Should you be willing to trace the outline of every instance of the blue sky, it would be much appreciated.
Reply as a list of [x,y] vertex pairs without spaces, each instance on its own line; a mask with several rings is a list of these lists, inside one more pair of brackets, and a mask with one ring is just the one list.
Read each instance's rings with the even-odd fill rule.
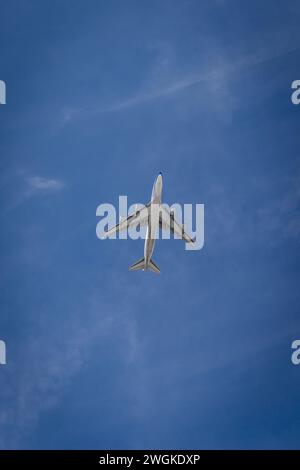
[[[300,435],[299,387],[300,369],[291,363],[291,342],[300,338],[299,311],[300,164],[299,145],[300,108],[291,104],[291,83],[300,76],[299,26],[300,10],[298,1],[241,2],[228,0],[186,1],[11,1],[1,5],[0,56],[0,78],[7,84],[7,104],[0,107],[0,212],[1,226],[0,249],[0,338],[7,342],[7,365],[0,368],[0,448],[105,448],[299,448]],[[154,178],[160,170],[164,175],[164,202],[205,203],[205,247],[200,251],[186,251],[181,240],[158,241],[153,258],[163,273],[128,272],[128,266],[143,255],[143,240],[100,241],[96,237],[96,208],[101,202],[117,203],[119,194],[127,194],[129,203],[148,202]]]

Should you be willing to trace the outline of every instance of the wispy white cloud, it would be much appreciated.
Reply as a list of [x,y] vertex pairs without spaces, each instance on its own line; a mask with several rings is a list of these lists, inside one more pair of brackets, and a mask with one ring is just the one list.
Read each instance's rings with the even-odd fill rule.
[[63,181],[56,179],[50,179],[39,176],[33,176],[27,178],[27,183],[31,189],[38,191],[57,191],[62,189],[65,185]]
[[[118,100],[110,105],[99,105],[94,108],[77,108],[63,109],[61,121],[63,126],[73,120],[99,114],[112,113],[136,107],[158,99],[177,94],[197,85],[204,83],[211,89],[211,101],[215,100],[218,110],[221,104],[226,100],[223,110],[228,114],[228,102],[235,106],[235,97],[231,95],[228,84],[232,82],[234,75],[239,73],[245,69],[279,58],[284,55],[298,50],[283,45],[281,49],[275,51],[267,47],[261,48],[249,54],[243,54],[235,59],[227,58],[220,55],[215,56],[214,65],[201,64],[201,70],[197,70],[184,73],[174,67],[174,60],[173,56],[168,47],[164,57],[160,52],[156,60],[149,71],[149,75],[146,80],[142,83],[140,89],[130,97]],[[166,46],[162,47],[165,51]]]
[[[267,233],[270,238],[270,242],[273,246],[282,240],[291,239],[295,240],[299,239],[300,231],[300,178],[298,175],[286,179],[287,188],[283,194],[281,193],[277,197],[266,203],[257,211],[258,230],[263,233]],[[276,185],[280,185],[278,181]]]
[[250,240],[262,240],[267,241],[268,245],[274,246],[288,240],[299,241],[300,231],[300,179],[299,175],[294,176],[290,174],[284,177],[271,181],[267,179],[263,179],[259,181],[253,180],[250,186],[252,193],[261,194],[261,203],[257,203],[253,207],[252,212],[245,217],[243,206],[243,201],[238,200],[224,187],[212,187],[209,194],[210,198],[210,213],[211,217],[210,226],[210,236],[212,241],[219,244],[226,243],[249,243]]
[[[122,340],[120,344],[120,359],[126,368],[133,363],[139,365],[141,344],[135,318],[130,309],[128,299],[134,295],[137,302],[141,292],[127,287],[127,295],[124,287],[124,296],[126,300],[123,306],[111,299],[107,304],[105,299],[99,299],[99,293],[95,291],[85,305],[87,313],[83,320],[80,308],[74,308],[71,315],[64,311],[64,322],[59,321],[59,328],[55,315],[49,315],[49,310],[41,311],[38,319],[21,342],[19,355],[12,357],[7,367],[12,367],[14,371],[14,380],[8,381],[2,388],[0,396],[8,397],[5,408],[0,409],[0,448],[4,449],[20,448],[38,424],[40,417],[45,411],[55,409],[60,403],[63,395],[69,388],[74,378],[87,363],[91,354],[97,343],[101,344],[102,339],[113,336],[115,331],[122,331]],[[111,282],[119,283],[119,279],[112,273]],[[21,355],[26,353],[26,361],[22,362]],[[99,355],[99,363],[103,359]]]
[[49,178],[37,175],[33,176],[29,176],[22,171],[15,175],[11,175],[8,181],[11,181],[13,184],[14,179],[18,181],[17,190],[12,194],[11,199],[8,205],[4,211],[4,214],[9,212],[14,209],[18,207],[29,200],[40,195],[51,194],[56,193],[64,189],[66,185],[64,181],[59,179],[53,178]]

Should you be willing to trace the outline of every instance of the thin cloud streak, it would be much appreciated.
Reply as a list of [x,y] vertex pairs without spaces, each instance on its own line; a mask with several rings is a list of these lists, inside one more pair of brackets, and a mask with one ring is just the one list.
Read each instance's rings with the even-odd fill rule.
[[275,60],[285,55],[298,51],[300,48],[295,48],[286,50],[273,54],[265,50],[245,56],[233,63],[226,62],[206,72],[198,73],[194,73],[189,76],[178,79],[168,85],[158,87],[148,91],[140,92],[127,99],[119,101],[111,105],[102,108],[92,109],[73,109],[68,115],[66,120],[64,109],[62,121],[64,125],[76,119],[87,116],[116,112],[132,108],[160,98],[166,97],[180,92],[204,82],[218,82],[228,80],[233,74],[238,73],[245,68],[262,64],[269,61]]
[[40,191],[38,190],[45,191],[56,191],[62,189],[65,185],[61,180],[55,179],[49,179],[38,176],[35,176],[27,178],[27,182],[30,187],[35,190]]
[[48,178],[39,176],[35,176],[25,177],[22,174],[22,180],[18,186],[21,188],[14,197],[14,201],[10,203],[3,213],[4,215],[15,209],[32,198],[39,195],[52,194],[56,193],[64,189],[66,185],[64,181],[58,179],[52,178]]

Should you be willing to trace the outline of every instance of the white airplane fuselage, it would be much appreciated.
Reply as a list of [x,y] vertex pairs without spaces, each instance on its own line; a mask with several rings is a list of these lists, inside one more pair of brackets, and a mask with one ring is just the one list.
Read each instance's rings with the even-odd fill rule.
[[147,270],[154,250],[156,238],[156,234],[159,228],[159,207],[161,203],[162,193],[162,175],[160,172],[154,183],[151,198],[151,204],[149,213],[147,229],[144,247],[145,270]]

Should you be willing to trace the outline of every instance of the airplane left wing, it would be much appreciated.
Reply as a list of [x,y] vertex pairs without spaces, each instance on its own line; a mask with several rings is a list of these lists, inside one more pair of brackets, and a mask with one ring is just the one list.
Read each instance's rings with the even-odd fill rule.
[[195,238],[193,239],[188,235],[184,228],[184,226],[177,221],[176,220],[172,211],[170,211],[165,207],[162,204],[160,207],[161,211],[160,224],[160,228],[167,230],[171,230],[172,233],[176,235],[181,239],[185,240],[188,243],[193,243],[195,242]]
[[104,233],[103,238],[107,238],[119,232],[130,228],[139,225],[145,225],[148,221],[149,208],[149,204],[137,210],[132,214],[130,215],[125,219],[121,219],[119,223]]

